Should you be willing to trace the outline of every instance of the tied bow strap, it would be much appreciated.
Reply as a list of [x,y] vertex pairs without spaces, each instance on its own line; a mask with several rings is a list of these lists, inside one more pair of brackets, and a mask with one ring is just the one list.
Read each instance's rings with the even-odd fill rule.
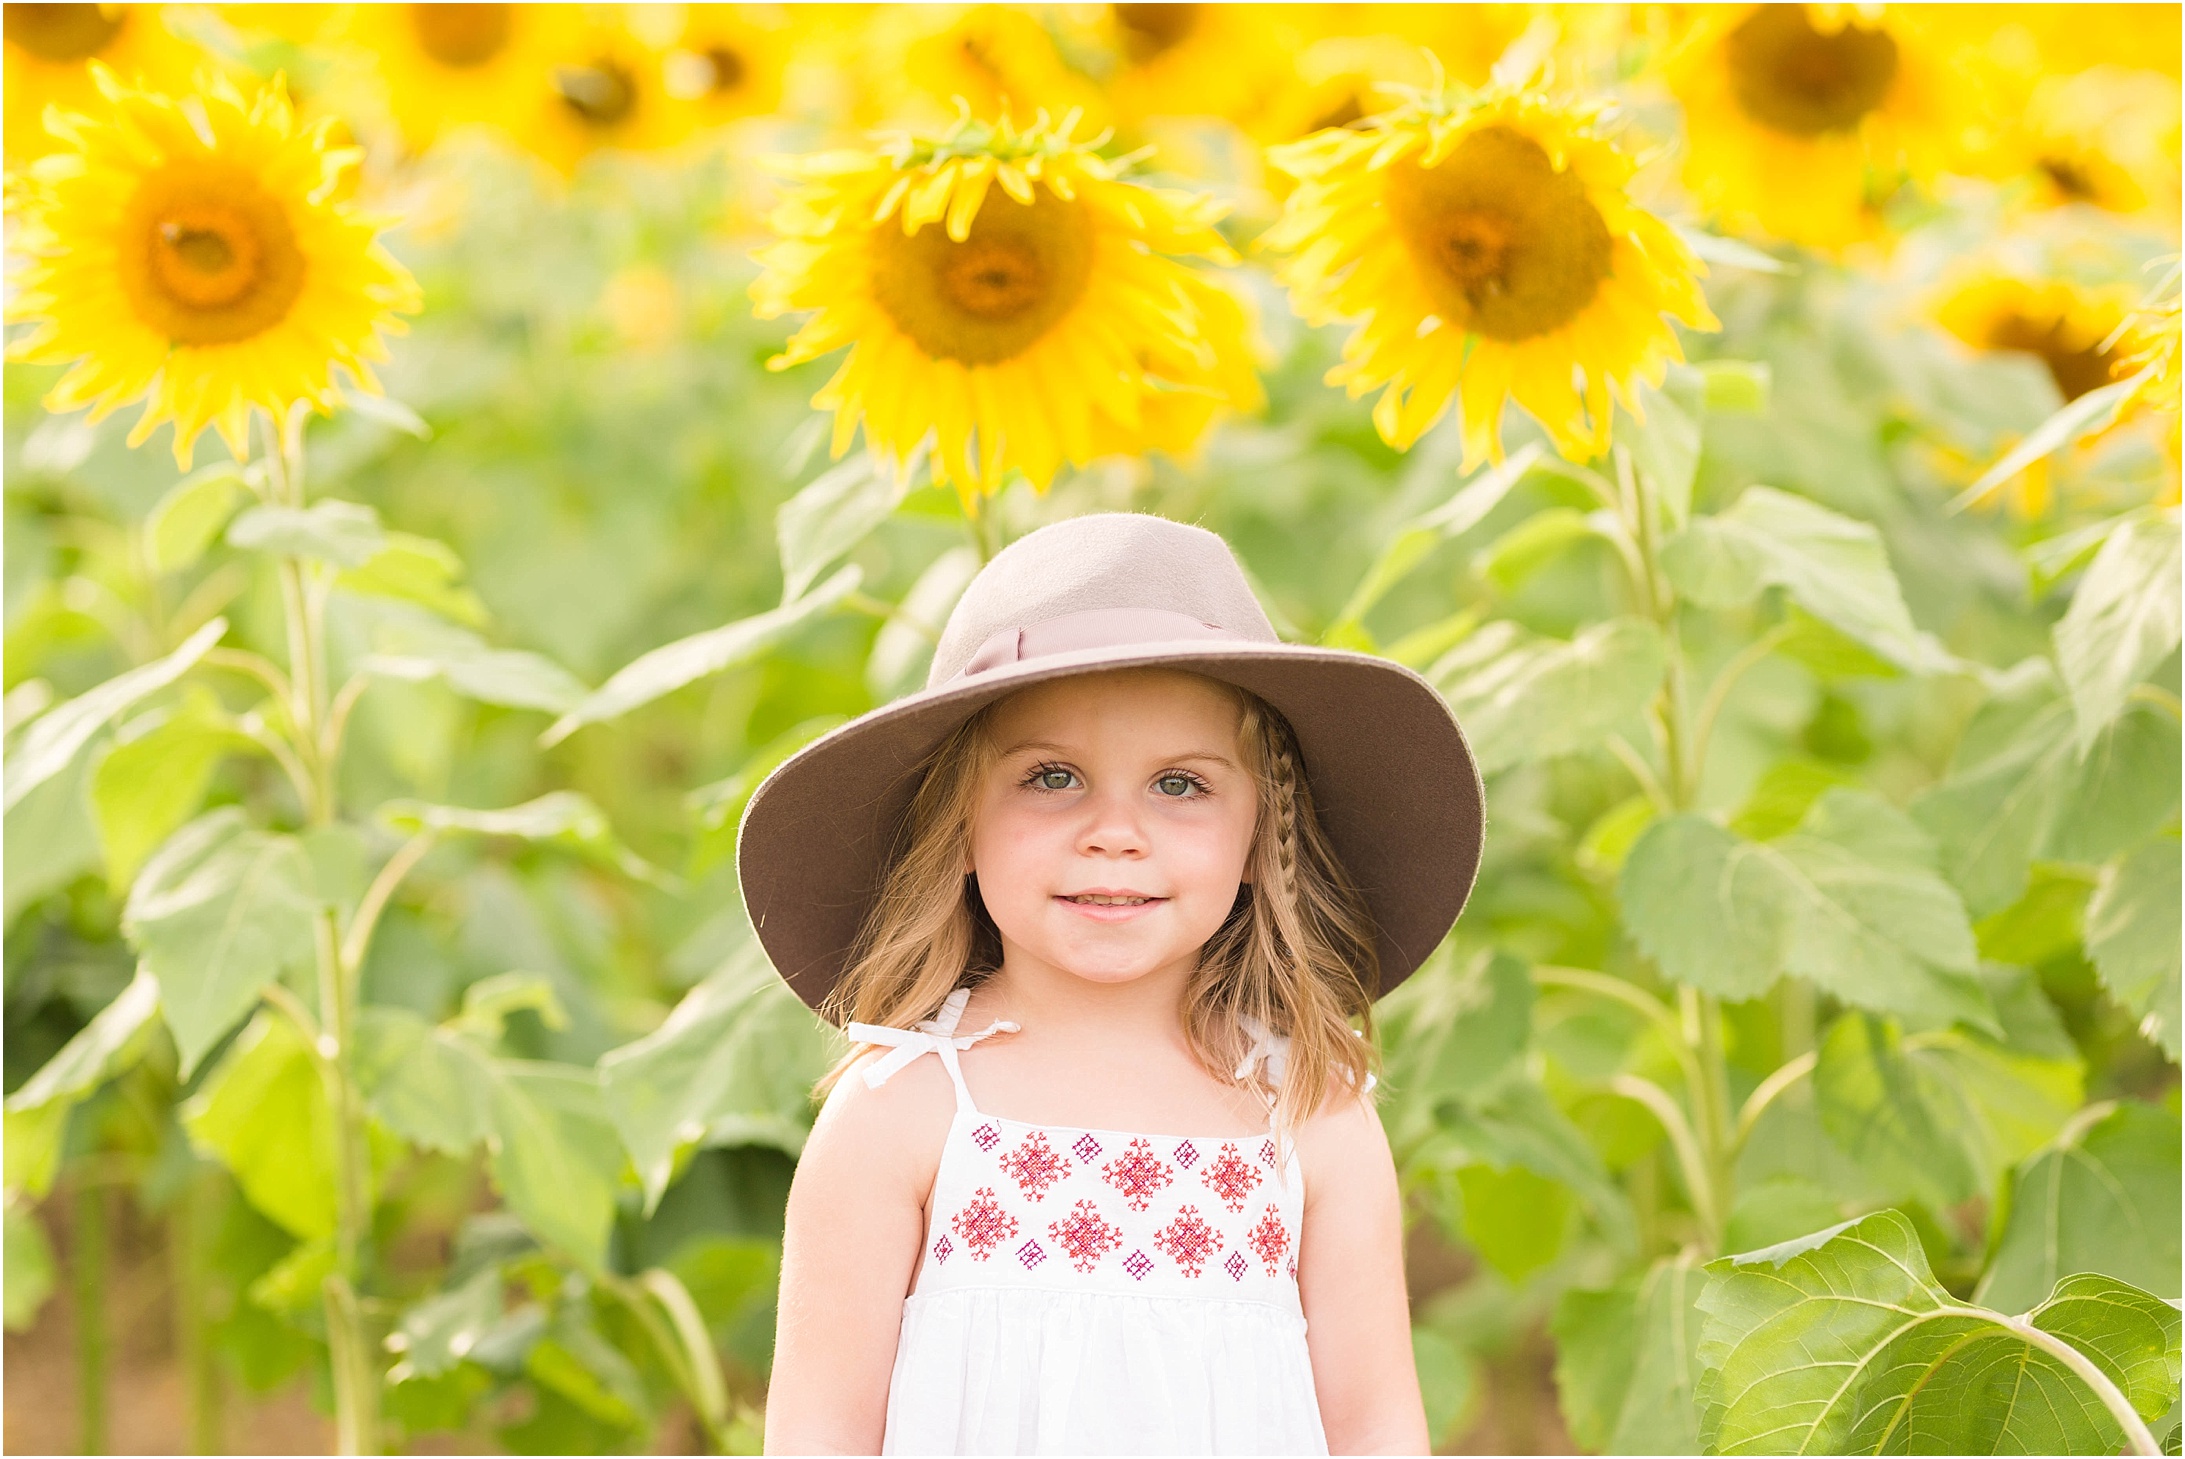
[[[1254,1041],[1234,1075],[1240,1081],[1250,1078],[1254,1067],[1264,1061],[1267,1081],[1272,1086],[1280,1086],[1286,1067],[1289,1039],[1285,1036],[1277,1036],[1262,1022],[1249,1014],[1239,1014],[1239,1024]],[[1374,1088],[1378,1078],[1369,1071],[1366,1076],[1365,1090],[1369,1091]],[[1364,1037],[1358,1030],[1352,1029],[1353,1037]]]
[[951,993],[936,1017],[918,1022],[910,1029],[853,1022],[844,1028],[852,1042],[890,1046],[890,1052],[866,1067],[862,1074],[870,1088],[879,1088],[898,1070],[929,1051],[939,1056],[944,1046],[959,1052],[994,1034],[1020,1031],[1020,1025],[1010,1020],[996,1020],[985,1029],[970,1034],[956,1035],[955,1029],[969,995],[969,988],[959,988]]

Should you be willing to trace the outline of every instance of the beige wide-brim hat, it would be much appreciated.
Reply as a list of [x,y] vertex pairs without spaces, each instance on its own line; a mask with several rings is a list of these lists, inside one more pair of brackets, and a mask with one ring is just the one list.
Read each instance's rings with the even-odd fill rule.
[[1352,651],[1281,643],[1225,541],[1209,531],[1145,514],[1080,516],[1037,530],[998,553],[971,582],[941,634],[924,689],[851,721],[805,746],[766,778],[746,806],[738,842],[738,875],[750,920],[775,969],[814,1008],[835,985],[879,888],[928,757],[970,714],[1014,691],[1070,675],[1134,666],[1194,671],[1248,690],[1280,710],[1294,730],[1321,824],[1344,866],[1362,890],[1377,927],[1381,994],[1412,973],[1446,935],[1471,893],[1484,843],[1484,786],[1462,730],[1442,697],[1419,675],[1391,661]]

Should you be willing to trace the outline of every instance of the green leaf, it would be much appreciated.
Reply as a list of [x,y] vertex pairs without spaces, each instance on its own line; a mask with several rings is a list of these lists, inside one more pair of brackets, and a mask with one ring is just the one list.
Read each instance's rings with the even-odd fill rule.
[[2081,579],[2066,613],[2054,630],[2055,654],[2073,703],[2077,746],[2082,756],[2100,732],[2121,713],[2132,688],[2179,645],[2181,626],[2180,578],[2181,538],[2178,512],[2174,508],[2155,517],[2126,518],[2107,539]]
[[493,1132],[487,1050],[404,1009],[376,1006],[361,1010],[356,1031],[355,1073],[370,1112],[393,1133],[424,1148],[460,1157]]
[[152,508],[143,525],[146,561],[154,573],[174,572],[194,564],[227,523],[238,502],[249,494],[241,466],[225,461],[198,470],[171,487]]
[[2126,399],[2143,383],[2147,370],[2094,389],[2063,406],[2029,433],[1973,483],[1948,502],[1945,512],[1956,513],[2015,477],[2037,461],[2114,422]]
[[[2073,1330],[2076,1348],[2097,1334],[2110,1366],[2145,1376],[2152,1311],[2142,1303],[2118,1304],[2127,1321],[2098,1320],[2079,1294],[2066,1290],[2055,1313],[2036,1311],[2027,1324],[1955,1300],[1935,1282],[1913,1226],[1892,1210],[1796,1241],[1711,1263],[1699,1305],[1705,1316],[1699,1350],[1702,1443],[1719,1453],[2111,1453],[2121,1446],[2124,1433],[2095,1390],[2037,1341],[2047,1319]],[[2173,1316],[2166,1342],[2173,1353],[2177,1339]]]
[[1755,840],[1768,840],[1796,827],[1823,793],[1834,786],[1857,787],[1858,777],[1838,766],[1815,760],[1795,759],[1779,762],[1765,771],[1727,826],[1736,835]]
[[285,1019],[265,1010],[252,1020],[182,1111],[182,1123],[195,1145],[228,1167],[252,1205],[300,1239],[329,1237],[336,1229],[336,1124],[319,1065],[302,1035]]
[[1942,867],[1977,916],[2014,904],[2023,893],[2035,857],[2099,863],[2137,844],[2171,817],[2179,801],[2179,733],[2176,723],[2148,706],[2134,706],[2103,731],[2083,760],[2073,758],[2072,710],[2045,660],[2028,660],[1999,676],[1995,692],[1969,722],[1949,776],[1912,800],[1911,813],[1939,842]]
[[118,675],[77,697],[51,708],[24,728],[8,758],[4,806],[12,811],[31,790],[61,772],[99,729],[125,710],[176,681],[219,641],[227,629],[225,618],[213,618],[169,655]]
[[760,783],[787,758],[815,738],[845,722],[844,714],[827,714],[805,720],[782,733],[752,754],[734,775],[689,792],[683,803],[697,823],[697,836],[691,853],[690,876],[701,876],[732,856],[744,809]]
[[1636,1241],[1635,1219],[1624,1190],[1611,1179],[1598,1154],[1538,1083],[1529,1078],[1510,1078],[1482,1099],[1445,1104],[1441,1112],[1442,1131],[1417,1158],[1421,1164],[1454,1173],[1480,1164],[1504,1171],[1517,1166],[1569,1188],[1588,1212],[1596,1228],[1616,1251],[1630,1253]]
[[1430,1327],[1415,1324],[1412,1329],[1412,1348],[1431,1445],[1436,1448],[1452,1436],[1476,1404],[1479,1374],[1471,1357],[1450,1338]]
[[170,837],[140,871],[123,914],[123,928],[159,985],[166,1019],[178,1045],[183,1078],[257,1001],[260,988],[287,969],[309,967],[314,957],[311,873],[301,846],[292,838],[255,830],[239,808],[226,807],[201,817]]
[[1380,1003],[1377,1014],[1389,1056],[1382,1082],[1389,1095],[1433,1105],[1444,1099],[1477,1096],[1491,1089],[1523,1052],[1530,1030],[1534,988],[1526,962],[1509,954],[1483,950],[1460,969],[1450,957],[1435,958]]
[[44,1229],[34,1213],[10,1199],[5,1206],[4,1251],[4,1318],[6,1330],[19,1333],[30,1328],[56,1284],[56,1263]]
[[1916,825],[1871,792],[1835,786],[1823,792],[1795,831],[1768,843],[1743,840],[1693,812],[1663,819],[1643,832],[1625,862],[1619,885],[1624,924],[1638,943],[1672,979],[1736,1000],[1756,996],[1785,972],[1806,978],[1854,1006],[1995,1027],[1993,1010],[1973,973],[1978,954],[1958,895],[1934,873],[1934,847]]
[[2141,1030],[2176,1062],[2180,1055],[2180,846],[2176,836],[2159,836],[2104,868],[2084,916],[2086,949],[2111,995],[2141,1018]]
[[1957,1030],[1937,1030],[1905,1037],[1894,1021],[1853,1012],[1838,1019],[1823,1038],[1813,1079],[1820,1120],[1834,1142],[1864,1168],[1879,1187],[1910,1196],[1937,1210],[1992,1191],[2012,1165],[2057,1135],[2082,1098],[2081,1071],[2075,1055],[2059,1058],[2023,1053]]
[[1551,507],[1528,516],[1474,557],[1470,569],[1505,594],[1511,593],[1535,572],[1568,548],[1599,536],[1610,519],[1604,511],[1584,512],[1569,507]]
[[910,687],[918,674],[927,667],[943,625],[981,565],[977,552],[969,546],[959,546],[942,553],[923,571],[898,606],[897,613],[882,624],[867,659],[864,681],[876,700],[885,700]]
[[1677,226],[1673,229],[1695,256],[1710,264],[1768,274],[1785,274],[1795,272],[1794,266],[1750,245],[1728,237],[1710,233],[1688,226]]
[[342,403],[357,414],[376,423],[423,440],[431,439],[433,433],[431,428],[417,412],[405,403],[376,389],[349,388],[342,391]]
[[526,1373],[535,1381],[548,1386],[603,1423],[625,1428],[635,1427],[649,1417],[651,1410],[640,1375],[627,1357],[600,1334],[583,1308],[565,1304],[557,1313],[547,1332],[526,1357]]
[[387,545],[376,512],[365,504],[329,498],[301,507],[261,504],[244,511],[227,529],[227,542],[236,547],[329,562],[343,568],[362,568]]
[[4,813],[4,855],[0,855],[0,876],[4,876],[4,921],[10,925],[25,908],[101,866],[100,849],[88,792],[94,764],[105,747],[103,735],[86,743],[55,776],[36,786]]
[[1462,1221],[1464,1233],[1483,1260],[1509,1282],[1518,1283],[1552,1263],[1562,1251],[1569,1231],[1572,1194],[1566,1186],[1520,1165],[1501,1167],[1478,1163],[1458,1170],[1454,1175],[1462,1196]]
[[415,1379],[441,1376],[463,1360],[482,1334],[502,1317],[503,1285],[499,1268],[488,1264],[462,1282],[409,1307],[385,1342],[387,1349],[401,1357],[387,1375],[390,1382],[398,1384]]
[[2127,1283],[2094,1273],[2080,1273],[2062,1278],[2046,1301],[2027,1316],[2037,1327],[2064,1339],[2095,1362],[2127,1398],[2142,1419],[2153,1422],[2176,1402],[2180,1386],[2180,1312],[2175,1305]]
[[[52,1110],[60,1115],[140,1057],[159,1008],[159,988],[156,979],[140,966],[130,983],[6,1100],[5,1108],[12,1116]],[[56,1138],[61,1128],[57,1119],[49,1126]],[[40,1156],[41,1163],[57,1155],[57,1150]],[[8,1143],[13,1146],[17,1131],[11,1126]],[[22,1152],[10,1149],[10,1161]],[[35,1189],[42,1194],[43,1181]]]
[[2082,868],[2038,862],[2031,867],[2027,891],[2018,901],[1975,924],[1981,957],[1987,961],[2033,967],[2081,946],[2084,911],[2096,884],[2096,877]]
[[114,745],[93,768],[89,796],[104,853],[109,883],[117,892],[125,890],[144,860],[171,834],[199,810],[217,764],[230,752],[258,752],[259,746],[236,727],[211,692],[197,689],[172,711],[155,711],[121,728]]
[[339,1260],[338,1241],[330,1233],[299,1244],[247,1287],[246,1295],[252,1303],[292,1322],[309,1321],[322,1311],[324,1280],[338,1269]]
[[822,1027],[758,953],[754,944],[719,972],[692,989],[657,1031],[602,1055],[598,1065],[601,1096],[643,1183],[648,1211],[656,1206],[670,1181],[678,1149],[699,1144],[762,1144],[799,1154],[811,1119],[809,1089],[830,1059]]
[[513,807],[492,810],[430,804],[411,800],[390,801],[380,806],[378,817],[392,829],[413,833],[424,830],[521,839],[563,848],[639,880],[660,882],[666,875],[627,849],[616,836],[606,815],[588,798],[577,792],[559,791]]
[[361,566],[345,569],[336,577],[336,586],[351,593],[414,603],[448,619],[475,628],[483,626],[489,616],[483,603],[471,589],[459,585],[464,566],[455,551],[437,540],[390,530],[384,534],[384,546]]
[[784,582],[783,604],[799,601],[830,565],[854,548],[894,511],[909,489],[918,468],[912,464],[899,473],[871,453],[863,451],[830,468],[801,489],[778,509],[776,524]]
[[551,981],[538,975],[511,971],[478,980],[465,988],[461,1011],[448,1024],[493,1043],[503,1036],[507,1018],[520,1011],[534,1012],[548,1029],[567,1029],[570,1020]]
[[1612,1454],[1687,1454],[1700,1452],[1693,1392],[1700,1373],[1696,1352],[1702,1323],[1696,1303],[1706,1279],[1688,1255],[1657,1260],[1643,1274],[1604,1291],[1567,1290],[1558,1301],[1551,1328],[1556,1342],[1556,1380],[1572,1435],[1584,1448]]
[[2046,1149],[2024,1164],[2013,1179],[2008,1206],[1998,1214],[2003,1233],[1975,1297],[1983,1303],[2007,1311],[2023,1311],[2070,1272],[2098,1272],[2159,1293],[2180,1291],[2180,1125],[2176,1114],[2145,1103],[2090,1106]]
[[1679,366],[1672,368],[1661,389],[1640,384],[1637,403],[1643,412],[1643,423],[1631,416],[1618,425],[1617,436],[1628,444],[1636,468],[1651,486],[1655,498],[1664,507],[1668,527],[1680,530],[1689,520],[1693,485],[1701,449],[1700,416],[1706,408],[1704,387],[1697,374]]
[[360,671],[416,683],[438,679],[459,695],[478,702],[564,714],[581,702],[588,691],[581,682],[555,662],[530,651],[495,649],[470,630],[420,616],[383,619],[374,632],[374,651],[358,663]]
[[1697,363],[1694,367],[1702,381],[1706,411],[1710,414],[1763,415],[1769,411],[1772,386],[1772,369],[1766,362],[1729,359],[1717,359]]
[[1507,619],[1485,625],[1437,662],[1428,675],[1443,691],[1465,728],[1483,774],[1526,762],[1598,747],[1603,736],[1640,712],[1659,687],[1668,660],[1660,632],[1650,620],[1620,616],[1584,629],[1573,640],[1533,639]]
[[1486,518],[1538,461],[1542,453],[1537,445],[1527,445],[1504,460],[1468,478],[1446,502],[1392,534],[1323,636],[1323,642],[1336,642],[1341,635],[1357,629],[1374,606],[1441,543],[1459,536]]
[[506,1202],[543,1243],[560,1249],[588,1271],[604,1270],[616,1186],[625,1156],[614,1129],[601,1106],[600,1089],[593,1071],[554,1063],[503,1059],[491,1061],[489,1094],[493,1128],[489,1168]]
[[1799,606],[1906,670],[1925,673],[1951,672],[1959,663],[1933,636],[1914,627],[1878,530],[1872,524],[1841,515],[1804,498],[1763,486],[1752,486],[1725,513],[1699,519],[1663,545],[1661,563],[1679,594],[1704,607],[1733,607],[1749,601],[1765,586],[1780,585]]
[[863,573],[852,565],[842,569],[804,597],[764,613],[671,643],[640,656],[553,724],[541,737],[542,745],[551,746],[583,726],[614,718],[705,677],[754,659],[810,621],[825,613],[859,587]]

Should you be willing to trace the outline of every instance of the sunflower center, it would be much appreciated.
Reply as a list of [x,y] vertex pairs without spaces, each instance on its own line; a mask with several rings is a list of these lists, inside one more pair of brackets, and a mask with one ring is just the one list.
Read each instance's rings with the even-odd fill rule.
[[638,103],[635,78],[629,70],[614,61],[603,59],[587,65],[559,67],[554,71],[554,85],[563,104],[588,126],[600,129],[610,128],[628,119]]
[[1173,48],[1188,36],[1198,21],[1200,5],[1187,3],[1136,3],[1113,5],[1114,18],[1122,28],[1125,51],[1130,61],[1142,64]]
[[251,338],[284,320],[303,288],[306,265],[283,209],[248,177],[218,163],[175,165],[146,180],[125,209],[123,237],[135,243],[122,249],[122,284],[138,316],[177,345],[218,345]]
[[2114,355],[2097,344],[2078,346],[2066,338],[2064,320],[2033,320],[2017,313],[2006,315],[1993,326],[1988,337],[1991,349],[2023,351],[2040,358],[2067,404],[2111,382]]
[[97,4],[18,3],[5,6],[0,15],[5,40],[43,60],[60,63],[80,62],[99,53],[117,37],[126,24],[126,14],[117,7],[110,14],[107,8]]
[[703,57],[710,67],[708,91],[716,96],[736,91],[748,77],[748,68],[742,56],[731,48],[716,45],[703,51]]
[[1833,34],[1823,34],[1812,27],[1803,4],[1762,4],[1727,37],[1728,74],[1735,99],[1747,115],[1762,125],[1793,136],[1810,137],[1855,129],[1863,117],[1881,105],[1897,73],[1897,43],[1885,32],[1848,24]]
[[416,4],[408,7],[418,46],[435,62],[453,68],[466,69],[484,65],[508,46],[513,24],[512,5],[487,3],[453,3],[445,4]]
[[1489,338],[1512,342],[1547,333],[1569,322],[1590,304],[1610,273],[1612,248],[1606,225],[1575,173],[1556,170],[1540,144],[1514,130],[1494,125],[1467,136],[1444,161],[1428,169],[1408,160],[1391,168],[1386,201],[1399,231],[1441,313],[1452,323]]
[[2093,179],[2085,168],[2073,159],[2056,156],[2040,158],[2035,165],[2062,196],[2079,201],[2092,201],[2098,197],[2099,191]]
[[1018,355],[1038,341],[1081,298],[1091,271],[1093,247],[1090,223],[1080,202],[1066,202],[1041,187],[1030,206],[997,191],[988,193],[963,243],[950,239],[941,224],[929,224],[907,238],[891,225],[874,235],[874,296],[887,315],[929,355],[973,365],[995,364]]

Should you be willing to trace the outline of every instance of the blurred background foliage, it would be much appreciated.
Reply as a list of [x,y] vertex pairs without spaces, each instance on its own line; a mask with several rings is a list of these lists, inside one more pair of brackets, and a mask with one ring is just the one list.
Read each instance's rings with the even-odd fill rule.
[[[7,1326],[9,1448],[325,1448],[345,1361],[370,1363],[378,1443],[422,1450],[754,1450],[764,1399],[781,1210],[817,1074],[835,1046],[753,954],[732,875],[734,823],[757,778],[804,738],[906,690],[979,551],[1060,516],[1125,507],[1205,523],[1233,543],[1286,635],[1390,653],[1434,675],[1490,769],[1486,865],[1445,951],[1380,1012],[1389,1126],[1406,1178],[1417,1356],[1437,1443],[1452,1450],[1679,1452],[1711,1439],[1670,1332],[1700,1333],[1699,1264],[1894,1207],[1944,1293],[2016,1314],[2080,1270],[2178,1295],[2178,387],[2141,369],[2178,244],[2178,9],[2166,6],[1905,7],[1811,20],[1805,36],[1888,35],[1901,81],[1819,142],[1773,133],[1721,34],[1746,12],[1706,6],[8,6],[6,144],[11,170],[50,150],[42,106],[94,106],[88,59],[166,86],[284,74],[300,108],[363,150],[354,186],[424,294],[372,397],[308,428],[308,492],[377,514],[352,561],[318,543],[333,684],[366,665],[335,789],[352,818],[314,824],[249,722],[245,678],[206,671],[117,707],[19,800],[16,767],[40,720],[226,618],[225,645],[288,661],[277,554],[224,526],[244,494],[40,402],[62,369],[12,362],[5,373]],[[1080,107],[1159,182],[1221,199],[1269,401],[1184,456],[1113,457],[978,504],[923,484],[861,516],[809,403],[833,364],[767,370],[789,328],[752,317],[753,250],[780,187],[761,157],[852,144],[880,123],[943,125],[961,96],[978,116]],[[1634,199],[1683,230],[1718,319],[1589,474],[1510,411],[1507,466],[1463,476],[1454,419],[1401,453],[1324,377],[1343,331],[1300,324],[1255,246],[1288,189],[1259,150],[1381,109],[1379,84],[1484,83],[1495,63],[1617,104]],[[363,1360],[328,1349],[335,1136],[307,1041],[272,1013],[171,1035],[137,965],[198,954],[140,885],[191,835],[292,847],[319,899],[352,907],[390,854],[420,850],[358,967]],[[859,568],[858,587],[627,713],[552,740],[548,723],[646,652],[781,605],[785,560]],[[1798,879],[1865,888],[1865,941],[1815,931]],[[1691,892],[1751,847],[1796,876],[1735,882],[1743,920]],[[818,514],[839,539],[815,552],[792,528]],[[292,996],[320,1015],[307,952]]]

